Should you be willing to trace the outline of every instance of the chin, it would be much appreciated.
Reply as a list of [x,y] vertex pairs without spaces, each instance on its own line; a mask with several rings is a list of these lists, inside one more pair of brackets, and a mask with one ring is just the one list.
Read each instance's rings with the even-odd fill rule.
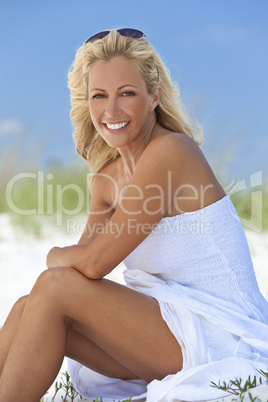
[[110,147],[115,148],[120,148],[126,146],[130,144],[130,142],[129,140],[125,138],[126,139],[120,138],[104,138],[105,141]]

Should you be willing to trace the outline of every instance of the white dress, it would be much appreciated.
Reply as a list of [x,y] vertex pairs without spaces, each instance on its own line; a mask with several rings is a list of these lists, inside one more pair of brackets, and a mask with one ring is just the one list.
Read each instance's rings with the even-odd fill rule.
[[268,371],[268,304],[260,292],[257,284],[245,235],[238,216],[228,195],[215,203],[200,210],[162,219],[152,232],[124,261],[126,268],[124,276],[127,286],[151,296],[157,299],[164,319],[181,346],[183,355],[183,369],[176,374],[167,376],[161,381],[155,380],[148,384],[141,380],[131,381],[108,378],[92,371],[73,361],[69,361],[69,368],[74,384],[83,396],[89,399],[102,396],[104,402],[111,402],[132,397],[133,401],[161,402],[184,401],[205,401],[226,396],[226,392],[211,387],[211,382],[228,381],[240,377],[246,381],[249,375],[260,377],[258,370]]

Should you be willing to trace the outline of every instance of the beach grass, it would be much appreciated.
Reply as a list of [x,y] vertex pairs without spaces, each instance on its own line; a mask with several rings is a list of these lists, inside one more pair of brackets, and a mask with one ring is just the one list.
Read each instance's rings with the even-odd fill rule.
[[[71,380],[70,375],[68,371],[67,371],[63,373],[61,373],[61,377],[60,381],[56,381],[54,385],[54,393],[52,397],[51,398],[51,402],[56,401],[54,400],[59,400],[59,398],[57,398],[59,392],[62,391],[63,395],[60,396],[62,401],[70,402],[82,400],[81,401],[96,402],[103,402],[102,396],[99,400],[97,397],[92,401],[83,398],[75,388]],[[120,402],[131,402],[131,398],[130,398],[123,401],[117,401]],[[40,401],[40,402],[44,402],[46,397],[45,395]]]
[[[12,211],[13,204],[22,210],[28,211],[35,209],[43,210],[44,214],[50,214],[55,213],[58,208],[69,210],[75,209],[78,203],[81,192],[85,195],[88,193],[88,188],[87,169],[74,166],[53,166],[44,170],[34,169],[25,169],[21,172],[6,176],[2,176],[0,186],[0,212]],[[83,205],[84,211],[87,205],[85,202]],[[7,198],[12,197],[11,204]]]
[[[217,385],[215,382],[211,382],[211,387],[216,388],[223,391],[228,393],[229,395],[233,395],[239,397],[239,399],[233,397],[232,401],[244,401],[247,392],[250,399],[249,400],[253,402],[265,402],[264,400],[260,400],[257,396],[253,397],[249,390],[252,390],[258,386],[268,382],[268,373],[262,370],[258,370],[260,377],[254,376],[253,379],[250,375],[247,380],[243,382],[241,378],[236,378],[235,380],[231,380],[227,383],[226,381],[220,382]],[[268,398],[265,398],[267,402],[268,402]]]
[[[96,396],[93,401],[89,400],[83,398],[75,388],[71,380],[70,375],[68,371],[63,372],[65,373],[62,372],[60,381],[56,381],[54,385],[53,396],[50,398],[51,402],[55,401],[60,399],[56,397],[58,396],[60,391],[64,394],[60,396],[62,401],[66,401],[72,402],[76,400],[77,401],[81,400],[81,402],[83,401],[94,402],[103,402],[102,396],[99,400]],[[131,402],[132,397],[127,399],[117,402]],[[44,396],[40,401],[40,402],[44,402],[46,398],[46,396]]]
[[254,222],[256,227],[258,227],[258,231],[268,231],[268,184],[265,184],[263,188],[262,193],[257,201],[257,202],[253,200],[252,193],[246,191],[241,194],[237,194],[231,195],[232,202],[233,202],[239,216],[243,221],[253,221],[252,224],[254,230]]
[[8,213],[13,224],[23,227],[26,231],[34,234],[40,237],[42,230],[42,226],[44,222],[54,224],[58,222],[60,216],[60,225],[64,226],[68,218],[87,213],[89,209],[90,201],[90,196],[88,182],[88,172],[86,168],[82,168],[74,165],[75,166],[53,166],[44,170],[30,169],[25,169],[19,173],[15,173],[2,177],[0,185],[0,213]]

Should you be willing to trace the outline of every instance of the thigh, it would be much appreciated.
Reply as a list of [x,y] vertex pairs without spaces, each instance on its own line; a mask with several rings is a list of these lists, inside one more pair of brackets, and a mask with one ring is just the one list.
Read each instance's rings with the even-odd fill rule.
[[156,378],[161,379],[166,375],[175,373],[182,369],[182,354],[180,346],[163,319],[160,310],[159,305],[155,299],[116,283],[105,279],[97,280],[90,280],[70,267],[61,267],[45,271],[40,281],[42,285],[45,281],[46,295],[51,300],[55,299],[54,308],[59,308],[69,324],[71,329],[89,339],[123,366],[140,378],[149,381]]
[[131,380],[138,379],[140,378],[116,360],[103,349],[84,335],[74,330],[69,328],[68,332],[65,352],[65,356],[74,360],[94,371],[108,377],[125,380]]

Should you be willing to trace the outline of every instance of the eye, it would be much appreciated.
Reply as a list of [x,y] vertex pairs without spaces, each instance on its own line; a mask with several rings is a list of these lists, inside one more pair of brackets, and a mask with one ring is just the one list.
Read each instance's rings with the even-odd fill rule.
[[130,91],[126,91],[121,95],[126,96],[133,96],[136,94],[134,92]]
[[98,99],[106,97],[105,96],[105,95],[101,93],[96,93],[98,94],[94,94],[92,97],[92,99]]

